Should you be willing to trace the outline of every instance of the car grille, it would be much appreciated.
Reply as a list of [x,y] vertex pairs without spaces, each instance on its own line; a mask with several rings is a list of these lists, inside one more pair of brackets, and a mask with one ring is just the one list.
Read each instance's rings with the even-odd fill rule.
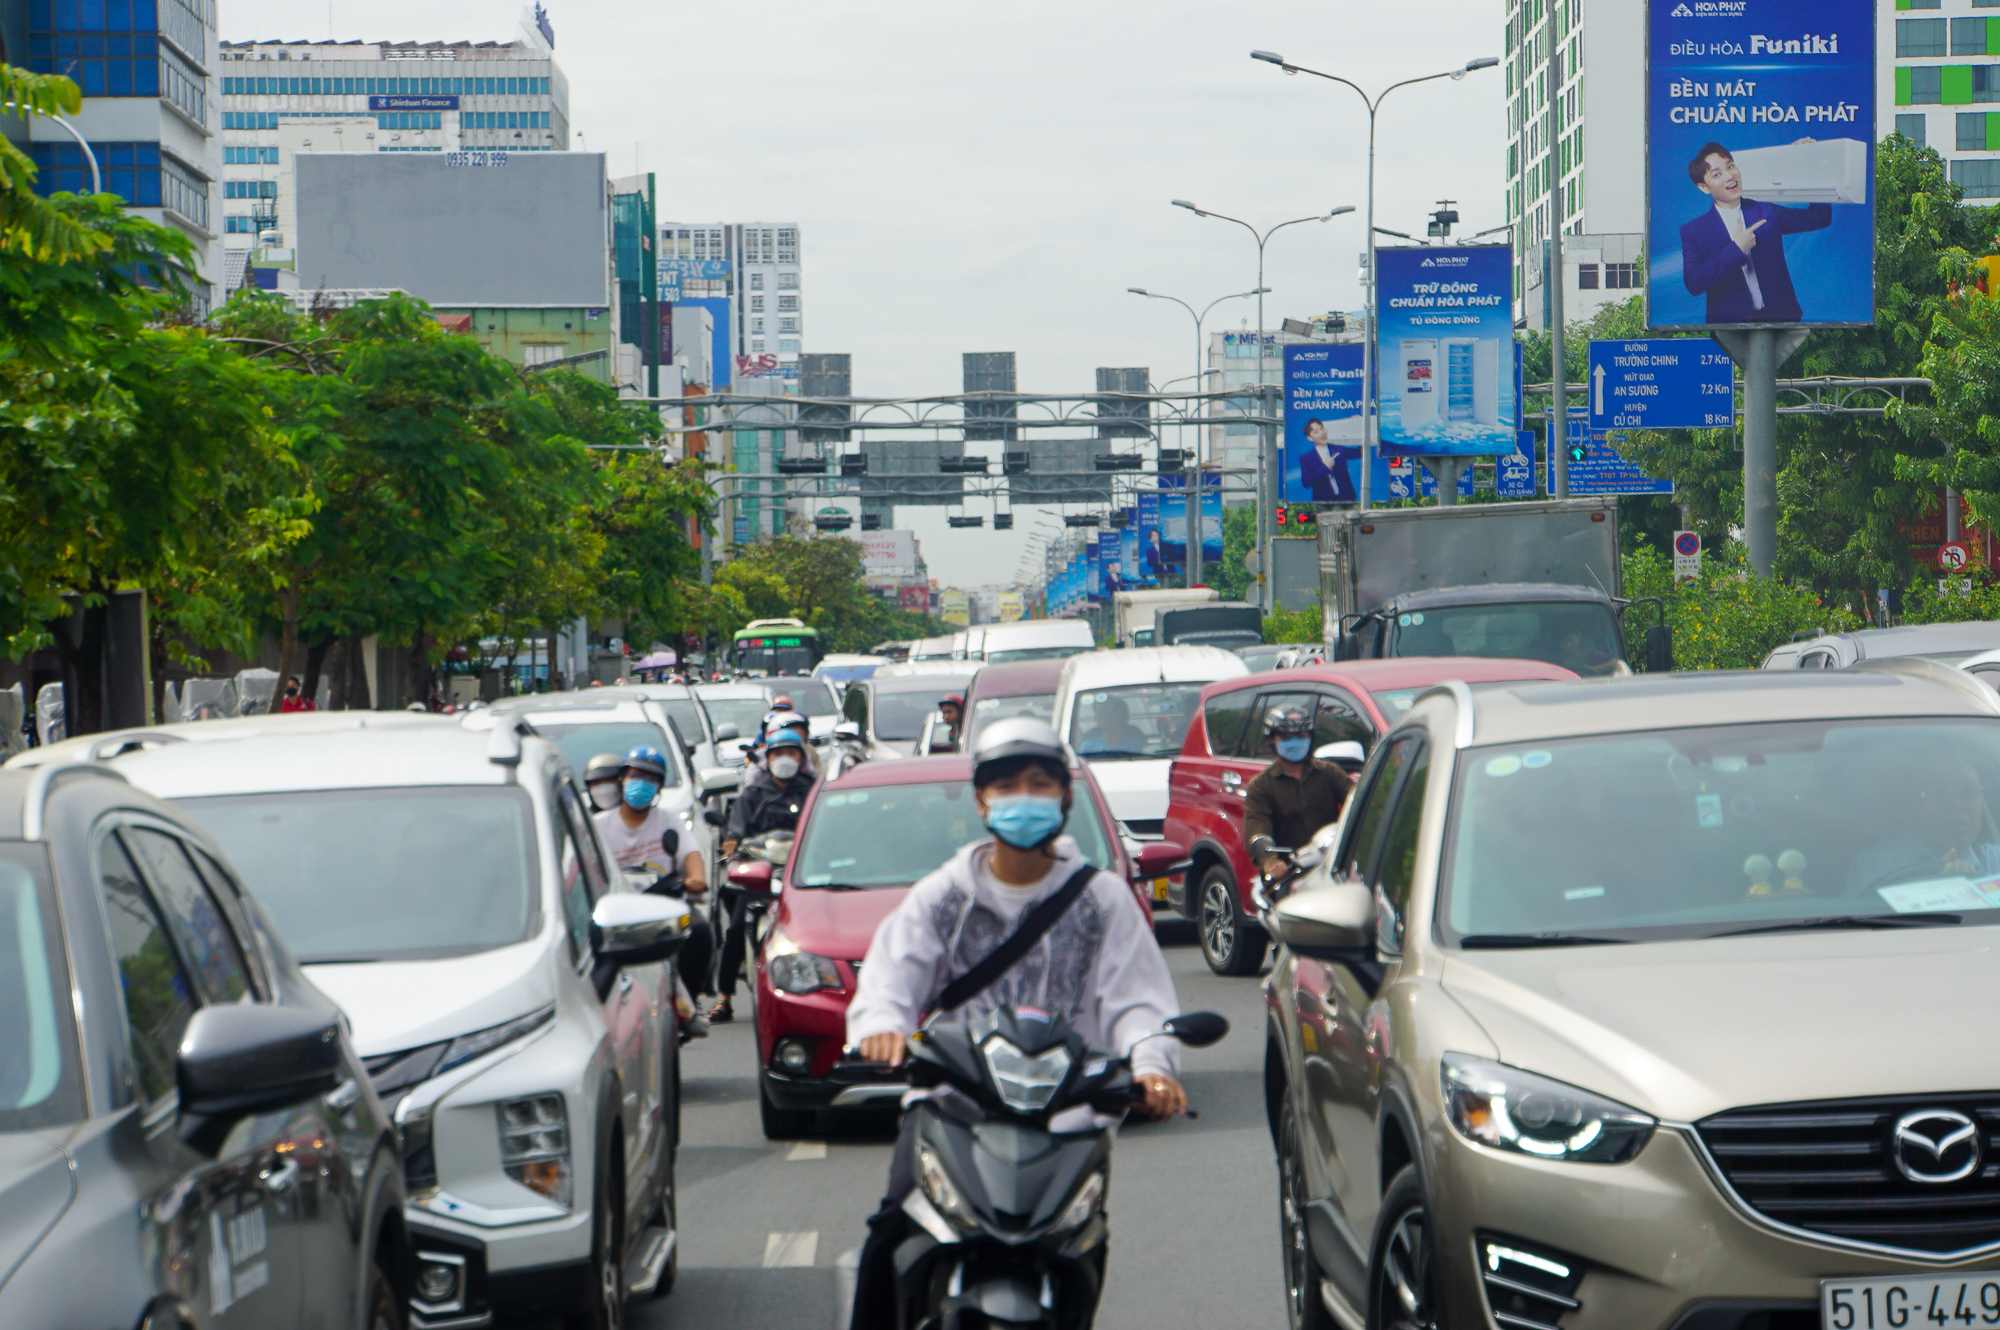
[[[1926,1253],[1952,1252],[2000,1243],[2000,1091],[1772,1105],[1728,1111],[1695,1124],[1700,1137],[1725,1178],[1747,1205],[1774,1221],[1840,1239]],[[1898,1166],[1895,1138],[1904,1115],[1938,1109],[1962,1115],[1976,1126],[1977,1164],[1964,1179],[1947,1182],[1912,1181]],[[1970,1157],[1953,1151],[1941,1160],[1906,1144],[1902,1156],[1921,1171],[1947,1172]]]

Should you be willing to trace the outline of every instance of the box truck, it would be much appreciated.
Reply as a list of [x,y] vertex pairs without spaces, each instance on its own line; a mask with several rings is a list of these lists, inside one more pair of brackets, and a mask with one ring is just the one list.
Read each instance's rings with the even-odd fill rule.
[[1156,640],[1156,614],[1162,609],[1191,607],[1213,603],[1220,598],[1213,588],[1198,587],[1191,590],[1158,589],[1114,592],[1113,596],[1114,640],[1117,647],[1147,647],[1163,644]]

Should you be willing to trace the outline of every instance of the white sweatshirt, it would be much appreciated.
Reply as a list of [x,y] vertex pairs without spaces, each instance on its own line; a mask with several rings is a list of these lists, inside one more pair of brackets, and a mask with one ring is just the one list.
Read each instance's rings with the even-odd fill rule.
[[[990,871],[991,840],[971,844],[918,883],[878,928],[861,969],[858,990],[847,1012],[847,1042],[853,1047],[872,1034],[914,1032],[945,986],[987,956],[1012,932],[1029,907],[1059,890],[1084,863],[1073,839],[1057,839],[1058,860],[1041,882],[1020,889],[1000,882]],[[1035,946],[1010,969],[954,1013],[953,1019],[975,1016],[1003,1005],[1029,1006],[1063,1016],[1094,1047],[1122,1053],[1180,1011],[1165,959],[1128,884],[1100,870],[1085,891]],[[1178,1041],[1161,1037],[1134,1050],[1134,1070],[1178,1077]]]

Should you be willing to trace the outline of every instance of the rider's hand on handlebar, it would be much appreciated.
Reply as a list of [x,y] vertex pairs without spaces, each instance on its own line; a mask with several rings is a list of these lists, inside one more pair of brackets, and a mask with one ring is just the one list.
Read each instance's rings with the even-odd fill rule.
[[1262,862],[1262,870],[1267,879],[1275,880],[1284,874],[1289,866],[1287,861],[1283,856],[1275,855],[1267,855]]
[[1144,1108],[1148,1115],[1157,1120],[1166,1120],[1186,1112],[1187,1100],[1184,1088],[1175,1079],[1156,1073],[1145,1073],[1135,1077],[1134,1084],[1142,1092]]
[[907,1036],[902,1033],[882,1033],[864,1037],[859,1046],[859,1051],[864,1061],[887,1064],[892,1067],[899,1066],[904,1058]]

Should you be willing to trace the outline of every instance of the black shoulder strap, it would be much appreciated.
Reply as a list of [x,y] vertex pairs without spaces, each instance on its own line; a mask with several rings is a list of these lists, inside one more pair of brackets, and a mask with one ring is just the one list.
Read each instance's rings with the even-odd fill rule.
[[982,992],[1023,957],[1053,926],[1083,893],[1099,870],[1087,864],[1069,878],[1058,891],[1033,907],[1010,936],[971,969],[945,986],[934,1008],[939,1012],[955,1010]]

